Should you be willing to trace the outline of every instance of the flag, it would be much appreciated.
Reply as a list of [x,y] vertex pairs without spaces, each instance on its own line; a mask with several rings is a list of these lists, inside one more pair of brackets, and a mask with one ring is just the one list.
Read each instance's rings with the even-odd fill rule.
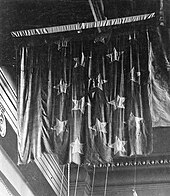
[[[120,56],[120,51],[119,53],[119,57],[115,58],[113,66],[115,66],[114,80],[114,93],[115,107],[116,105],[115,110],[113,110],[112,126],[114,132],[112,140],[112,144],[109,144],[109,145],[113,150],[113,156],[126,156],[127,154],[127,137],[125,133],[126,132],[125,125],[125,103],[124,84],[124,58],[123,51]],[[116,56],[118,54],[117,50],[116,52]],[[114,50],[115,52],[115,47]]]
[[94,140],[95,134],[94,128],[93,125],[93,111],[92,113],[93,105],[93,100],[95,93],[94,88],[95,90],[95,81],[93,75],[94,60],[93,55],[94,57],[94,51],[92,51],[92,46],[91,44],[90,48],[87,66],[87,75],[86,94],[86,101],[85,120],[85,144],[87,144],[83,147],[85,147],[85,163],[97,165],[99,163],[98,156],[99,158],[97,151]]
[[74,50],[77,50],[77,53],[74,51],[72,52],[78,55],[78,57],[79,61],[76,61],[74,66],[74,61],[73,64],[72,74],[71,85],[71,94],[70,98],[71,102],[71,111],[69,120],[70,122],[69,128],[70,134],[70,142],[69,146],[70,150],[69,161],[75,163],[79,165],[83,163],[84,153],[84,147],[85,143],[84,140],[85,140],[83,136],[85,135],[84,132],[84,126],[85,100],[85,96],[86,92],[85,89],[86,65],[85,58],[83,50],[83,43],[80,42],[80,47],[78,47]]
[[[122,35],[113,39],[108,45],[95,43],[92,40],[88,41],[71,41],[58,50],[58,46],[54,44],[41,47],[37,46],[25,47],[21,48],[21,55],[19,79],[18,106],[19,131],[18,138],[18,147],[20,163],[26,163],[39,157],[44,153],[54,153],[58,158],[60,164],[74,163],[79,165],[89,163],[93,165],[105,164],[114,162],[115,157],[122,156],[145,155],[149,154],[152,150],[152,133],[151,114],[156,111],[150,111],[149,107],[156,97],[158,100],[157,90],[154,86],[156,77],[151,76],[148,85],[148,70],[153,72],[153,61],[149,61],[149,69],[148,68],[148,51],[142,48],[147,46],[146,34],[142,32],[135,36],[131,36],[129,41],[126,36]],[[152,102],[149,100],[148,87],[152,87]],[[154,59],[152,55],[149,59]],[[156,109],[157,107],[151,109]]]
[[[88,94],[88,103],[87,110],[88,108],[87,116],[88,114],[87,121],[88,125],[87,134],[87,143],[90,144],[86,147],[88,148],[87,153],[87,162],[98,165],[100,163],[104,163],[111,162],[111,149],[107,146],[108,140],[108,125],[109,125],[107,101],[105,97],[105,92],[108,81],[107,82],[106,66],[107,62],[106,61],[106,57],[102,52],[98,53],[99,47],[98,49],[98,45],[95,45],[96,48],[93,51],[94,58],[93,59],[89,61],[89,65],[88,78],[90,78],[89,83],[90,81],[91,85],[89,85]],[[91,149],[88,149],[90,145]],[[90,54],[92,54],[91,51]]]
[[71,64],[67,55],[66,54],[66,47],[62,47],[61,50],[57,52],[56,59],[52,59],[55,63],[53,67],[52,68],[52,88],[53,86],[52,93],[52,106],[51,127],[52,147],[53,151],[57,156],[60,164],[64,164],[68,163],[69,159],[69,112],[71,109],[68,102],[70,95],[70,78],[65,76],[69,75],[70,69],[70,64]]
[[147,103],[145,101],[142,96],[143,91],[147,90],[146,89],[146,85],[141,81],[141,62],[139,53],[140,49],[139,48],[139,44],[136,40],[136,34],[133,39],[131,35],[130,37],[129,42],[129,73],[130,77],[129,84],[129,89],[130,93],[128,99],[128,105],[129,109],[128,118],[128,129],[129,135],[130,155],[145,155],[149,154],[152,150],[151,144],[152,142],[152,129],[151,124],[148,120],[149,118],[151,122],[151,120],[150,116],[149,115],[150,112],[148,110],[148,119],[147,118],[146,120],[146,115],[144,114],[144,110],[143,108],[147,107]]
[[47,85],[48,77],[48,66],[45,62],[40,66],[45,57],[47,59],[47,52],[43,59],[43,53],[39,54],[39,52],[42,52],[41,48],[23,46],[20,51],[21,59],[19,67],[18,95],[18,146],[19,155],[18,158],[18,164],[23,164],[27,163],[36,158],[41,157],[42,152],[46,152],[51,153],[51,141],[49,133],[49,120],[47,117],[47,105],[48,89]]
[[[149,45],[149,69],[150,79],[148,87],[149,95],[150,93],[150,98],[149,100],[151,113],[152,121],[152,126],[155,127],[165,127],[170,126],[170,87],[168,79],[169,78],[168,73],[166,69],[167,60],[162,52],[162,49],[158,50],[152,42],[150,42]],[[159,40],[156,44],[160,47],[160,45]]]

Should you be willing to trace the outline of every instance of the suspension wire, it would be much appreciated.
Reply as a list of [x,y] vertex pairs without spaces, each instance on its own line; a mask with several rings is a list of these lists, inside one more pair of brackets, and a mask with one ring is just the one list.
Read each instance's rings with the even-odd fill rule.
[[[137,149],[135,149],[135,153],[134,166],[135,166],[134,169],[134,179],[132,193],[133,191],[133,196],[137,196],[136,188],[137,176]],[[136,71],[140,72],[139,61],[139,49],[137,45],[137,58],[138,64],[137,62],[138,66],[138,70]],[[139,75],[139,82],[138,80],[139,86],[141,84],[140,77]],[[136,39],[136,33],[134,30],[134,39]],[[143,119],[143,113],[141,112],[140,115]],[[141,85],[139,88],[140,90],[140,92],[139,92],[141,96]],[[141,104],[141,99],[140,102],[140,107],[142,103]],[[138,113],[139,116],[139,111],[137,111]],[[141,110],[141,108],[139,109]]]
[[80,165],[78,165],[77,172],[76,180],[75,187],[74,196],[76,196],[77,192],[77,187],[78,183],[79,173]]
[[135,192],[136,188],[137,174],[137,166],[136,155],[135,153],[135,157],[134,161],[135,159],[134,166],[135,166],[134,169],[134,176],[133,189]]
[[106,174],[105,183],[104,196],[106,196],[107,192],[105,191],[107,191],[107,187],[108,177],[108,171],[109,167],[107,166]]
[[92,182],[91,195],[89,196],[93,196],[94,185],[95,175],[96,169],[94,164],[93,171],[93,175]]
[[67,183],[68,187],[68,191],[67,189],[68,194],[66,195],[70,196],[70,163],[68,163],[68,185]]
[[63,165],[62,176],[61,184],[60,189],[60,196],[62,196],[63,184],[64,177],[65,165]]

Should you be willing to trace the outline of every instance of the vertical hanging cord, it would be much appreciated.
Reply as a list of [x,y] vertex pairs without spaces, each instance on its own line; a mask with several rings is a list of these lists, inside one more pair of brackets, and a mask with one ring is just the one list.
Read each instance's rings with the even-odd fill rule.
[[134,173],[134,180],[133,189],[131,190],[135,191],[136,189],[136,176],[137,178],[136,173],[136,168],[137,170],[136,165],[137,167],[136,158],[136,153],[135,155],[135,159],[134,166],[135,164]]
[[74,196],[76,196],[77,190],[78,181],[79,173],[80,165],[78,165],[77,172],[76,180],[75,187]]
[[70,150],[71,139],[70,132],[69,135],[69,156],[68,169],[68,183],[67,181],[68,185],[67,183],[68,187],[67,189],[69,190],[67,190],[68,194],[67,196],[70,196],[70,178],[71,166],[70,168],[71,162],[71,148]]
[[[67,188],[68,186],[67,190],[68,188],[67,192],[68,192],[67,196],[70,196],[70,180],[71,166],[71,162],[72,156],[70,147],[71,141],[71,134],[73,133],[69,132],[69,153],[68,168],[68,180],[67,184],[68,182],[67,186],[68,184]],[[70,56],[72,57],[74,51],[73,48],[74,50],[74,45],[70,44]],[[70,85],[72,76],[71,73],[71,69],[69,66],[69,85]]]
[[95,175],[95,166],[94,164],[93,175],[92,182],[91,195],[89,196],[93,196],[94,185]]
[[[136,189],[136,164],[137,166],[136,161],[136,148],[135,151],[135,160],[134,164],[135,166],[134,171],[135,169],[134,174],[134,179],[132,191],[133,192],[133,196],[137,196]],[[132,39],[131,34],[129,34],[130,48],[130,73],[132,71],[133,67],[133,63],[132,48]],[[131,83],[131,92],[134,92],[134,85],[132,80]],[[131,101],[132,102],[133,99],[131,99]],[[131,103],[131,107],[132,107],[132,103]],[[132,108],[131,109],[132,112]]]
[[60,196],[62,196],[63,184],[64,177],[65,165],[63,165],[62,177],[60,189]]
[[107,166],[106,174],[105,183],[104,196],[106,196],[107,192],[107,187],[108,175],[108,168],[110,167]]
[[136,170],[137,172],[136,168],[137,170],[136,165],[137,167],[136,160],[136,154],[135,157],[135,166],[134,179],[134,183],[132,191],[133,192],[133,196],[138,196],[136,190]]
[[[134,182],[132,192],[133,190],[133,196],[137,196],[136,188],[137,174],[137,151],[136,153],[137,149],[135,149],[135,153],[134,166],[135,166],[134,171]],[[139,55],[139,50],[138,45],[136,45],[137,49],[136,47],[137,51],[137,72],[140,73]],[[134,40],[136,40],[136,33],[134,29]],[[140,78],[140,74],[139,74],[138,78],[140,79],[138,81],[139,85],[141,84],[140,81],[141,83]],[[139,92],[140,95],[138,96],[141,96],[141,86],[139,86],[139,89],[140,89]],[[140,100],[140,107],[141,105],[140,111],[142,107],[141,97]],[[143,117],[142,113],[141,112],[140,116]],[[137,111],[138,113],[139,116],[139,111]]]
[[70,163],[68,163],[68,191],[67,189],[68,194],[66,195],[70,196]]
[[[133,193],[133,196],[135,194],[136,190],[136,164],[137,166],[136,161],[136,155],[137,151],[136,153],[137,149],[135,149],[135,154],[134,167],[135,165],[134,172],[134,180],[133,191],[132,189]],[[139,61],[138,50],[137,51],[137,62],[138,60]],[[136,35],[134,30],[134,40],[136,40]],[[139,66],[139,62],[138,62],[138,66]],[[138,71],[140,71],[139,69]],[[137,81],[139,82],[141,81]],[[139,83],[139,84],[140,84],[141,83]],[[140,101],[141,101],[141,100],[140,99]]]

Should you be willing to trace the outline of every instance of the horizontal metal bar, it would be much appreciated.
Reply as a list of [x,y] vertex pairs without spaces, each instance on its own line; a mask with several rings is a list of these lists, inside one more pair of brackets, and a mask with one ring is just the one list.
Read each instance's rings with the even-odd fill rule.
[[57,26],[40,28],[24,30],[10,32],[13,37],[26,37],[36,35],[42,35],[56,33],[71,31],[77,31],[87,29],[104,27],[125,24],[142,21],[147,20],[148,20],[155,17],[155,12],[147,14],[132,16],[131,16],[113,19],[97,21],[84,23],[71,24],[67,25]]

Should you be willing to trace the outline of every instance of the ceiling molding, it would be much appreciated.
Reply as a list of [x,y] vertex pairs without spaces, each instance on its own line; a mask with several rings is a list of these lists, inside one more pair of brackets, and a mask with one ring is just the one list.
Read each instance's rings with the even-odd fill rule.
[[[100,164],[96,167],[99,168],[105,168],[107,167],[116,169],[123,168],[134,168],[136,165],[138,168],[153,167],[151,168],[160,167],[167,165],[169,166],[170,164],[170,154],[163,156],[160,157],[160,155],[148,157],[139,157],[139,158],[135,160],[135,158],[128,158],[132,160],[121,160],[123,161],[118,160],[114,162],[111,164]],[[90,168],[93,168],[93,165],[90,164],[86,165]]]

